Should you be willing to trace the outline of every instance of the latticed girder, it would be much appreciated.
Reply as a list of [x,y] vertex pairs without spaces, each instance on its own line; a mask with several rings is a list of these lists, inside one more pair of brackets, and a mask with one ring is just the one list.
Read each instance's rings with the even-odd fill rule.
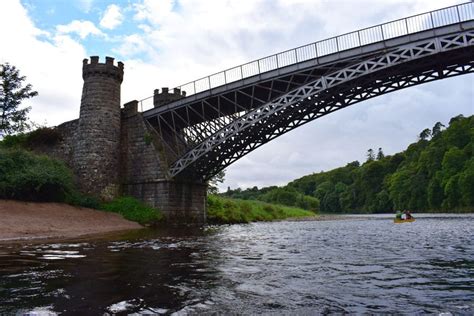
[[343,90],[335,96],[328,96],[328,98],[318,97],[314,97],[310,100],[305,100],[290,107],[284,112],[265,121],[262,120],[258,125],[253,126],[254,134],[252,134],[250,130],[246,132],[246,136],[233,141],[229,146],[225,143],[217,147],[212,151],[206,154],[205,159],[198,160],[193,166],[193,170],[200,174],[214,174],[248,153],[275,138],[295,128],[312,121],[320,117],[353,104],[384,94],[423,83],[467,73],[474,72],[474,65],[471,61],[471,64],[455,65],[444,68],[441,76],[438,70],[433,70],[415,75],[401,77],[397,77],[380,85],[375,84],[367,87],[362,85],[354,87],[345,94]]
[[262,80],[256,83],[202,99],[173,107],[154,114],[145,116],[150,124],[167,144],[166,148],[174,148],[169,152],[177,159],[183,155],[189,148],[204,141],[209,137],[238,119],[247,113],[296,88],[306,84],[330,72],[358,62],[367,56],[359,56],[341,60],[309,69],[302,69],[288,75],[278,76]]
[[194,140],[193,146],[170,166],[170,175],[174,177],[182,173],[190,174],[194,177],[205,180],[243,156],[267,142],[295,128],[320,117],[355,103],[380,95],[415,85],[457,75],[473,72],[474,48],[474,29],[458,33],[430,38],[396,48],[381,55],[365,56],[364,60],[346,64],[346,66],[313,78],[310,74],[299,86],[265,103],[251,99],[256,107],[246,107],[241,105],[246,103],[235,102],[234,106],[243,108],[231,114],[240,113],[242,115],[229,116],[228,122],[224,119],[201,128],[206,130],[205,139],[196,130],[192,135],[199,135]]

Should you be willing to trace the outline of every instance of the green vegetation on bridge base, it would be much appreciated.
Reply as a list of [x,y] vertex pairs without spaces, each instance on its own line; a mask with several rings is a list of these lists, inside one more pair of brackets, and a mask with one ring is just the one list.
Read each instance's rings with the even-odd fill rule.
[[156,223],[162,220],[162,214],[155,209],[148,206],[143,203],[132,197],[120,197],[110,202],[105,203],[99,208],[103,210],[117,213],[121,215],[126,219],[137,222],[141,224],[149,224]]
[[315,216],[315,213],[298,208],[266,203],[259,201],[253,201],[224,198],[214,195],[209,195],[208,198],[207,219],[209,223],[214,224],[248,223],[258,221],[270,221],[289,218],[292,217],[304,217]]

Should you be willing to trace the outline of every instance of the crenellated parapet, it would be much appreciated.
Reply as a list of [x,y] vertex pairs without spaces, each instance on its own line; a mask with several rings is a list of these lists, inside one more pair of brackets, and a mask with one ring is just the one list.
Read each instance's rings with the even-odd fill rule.
[[114,78],[121,83],[123,81],[124,69],[124,65],[122,62],[118,62],[117,66],[114,65],[114,58],[110,57],[105,57],[105,63],[99,63],[99,56],[91,56],[90,63],[87,58],[83,60],[83,73],[82,75],[84,80],[92,76],[102,76]]

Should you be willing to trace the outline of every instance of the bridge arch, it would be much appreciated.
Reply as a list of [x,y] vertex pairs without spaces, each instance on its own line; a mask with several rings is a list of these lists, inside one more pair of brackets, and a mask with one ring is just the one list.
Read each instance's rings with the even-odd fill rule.
[[170,177],[188,176],[198,180],[206,180],[235,161],[264,144],[293,129],[333,112],[374,97],[420,84],[455,76],[474,72],[474,21],[471,15],[467,20],[442,26],[347,50],[292,65],[288,65],[250,78],[243,78],[230,84],[205,91],[144,113],[146,119],[174,153],[174,158],[169,167]]

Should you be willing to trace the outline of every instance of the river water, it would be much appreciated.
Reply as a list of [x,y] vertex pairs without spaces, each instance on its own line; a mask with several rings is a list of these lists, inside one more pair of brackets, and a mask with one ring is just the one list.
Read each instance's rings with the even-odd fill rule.
[[86,240],[51,244],[0,245],[0,315],[21,314],[39,315],[72,314],[84,315],[121,314],[173,314],[177,315],[210,314],[277,314],[305,315],[337,313],[432,313],[446,315],[474,315],[474,215],[425,215],[418,217],[415,223],[395,224],[387,217],[375,216],[365,220],[356,218],[334,221],[282,222],[210,227],[199,229],[140,231],[97,241]]

